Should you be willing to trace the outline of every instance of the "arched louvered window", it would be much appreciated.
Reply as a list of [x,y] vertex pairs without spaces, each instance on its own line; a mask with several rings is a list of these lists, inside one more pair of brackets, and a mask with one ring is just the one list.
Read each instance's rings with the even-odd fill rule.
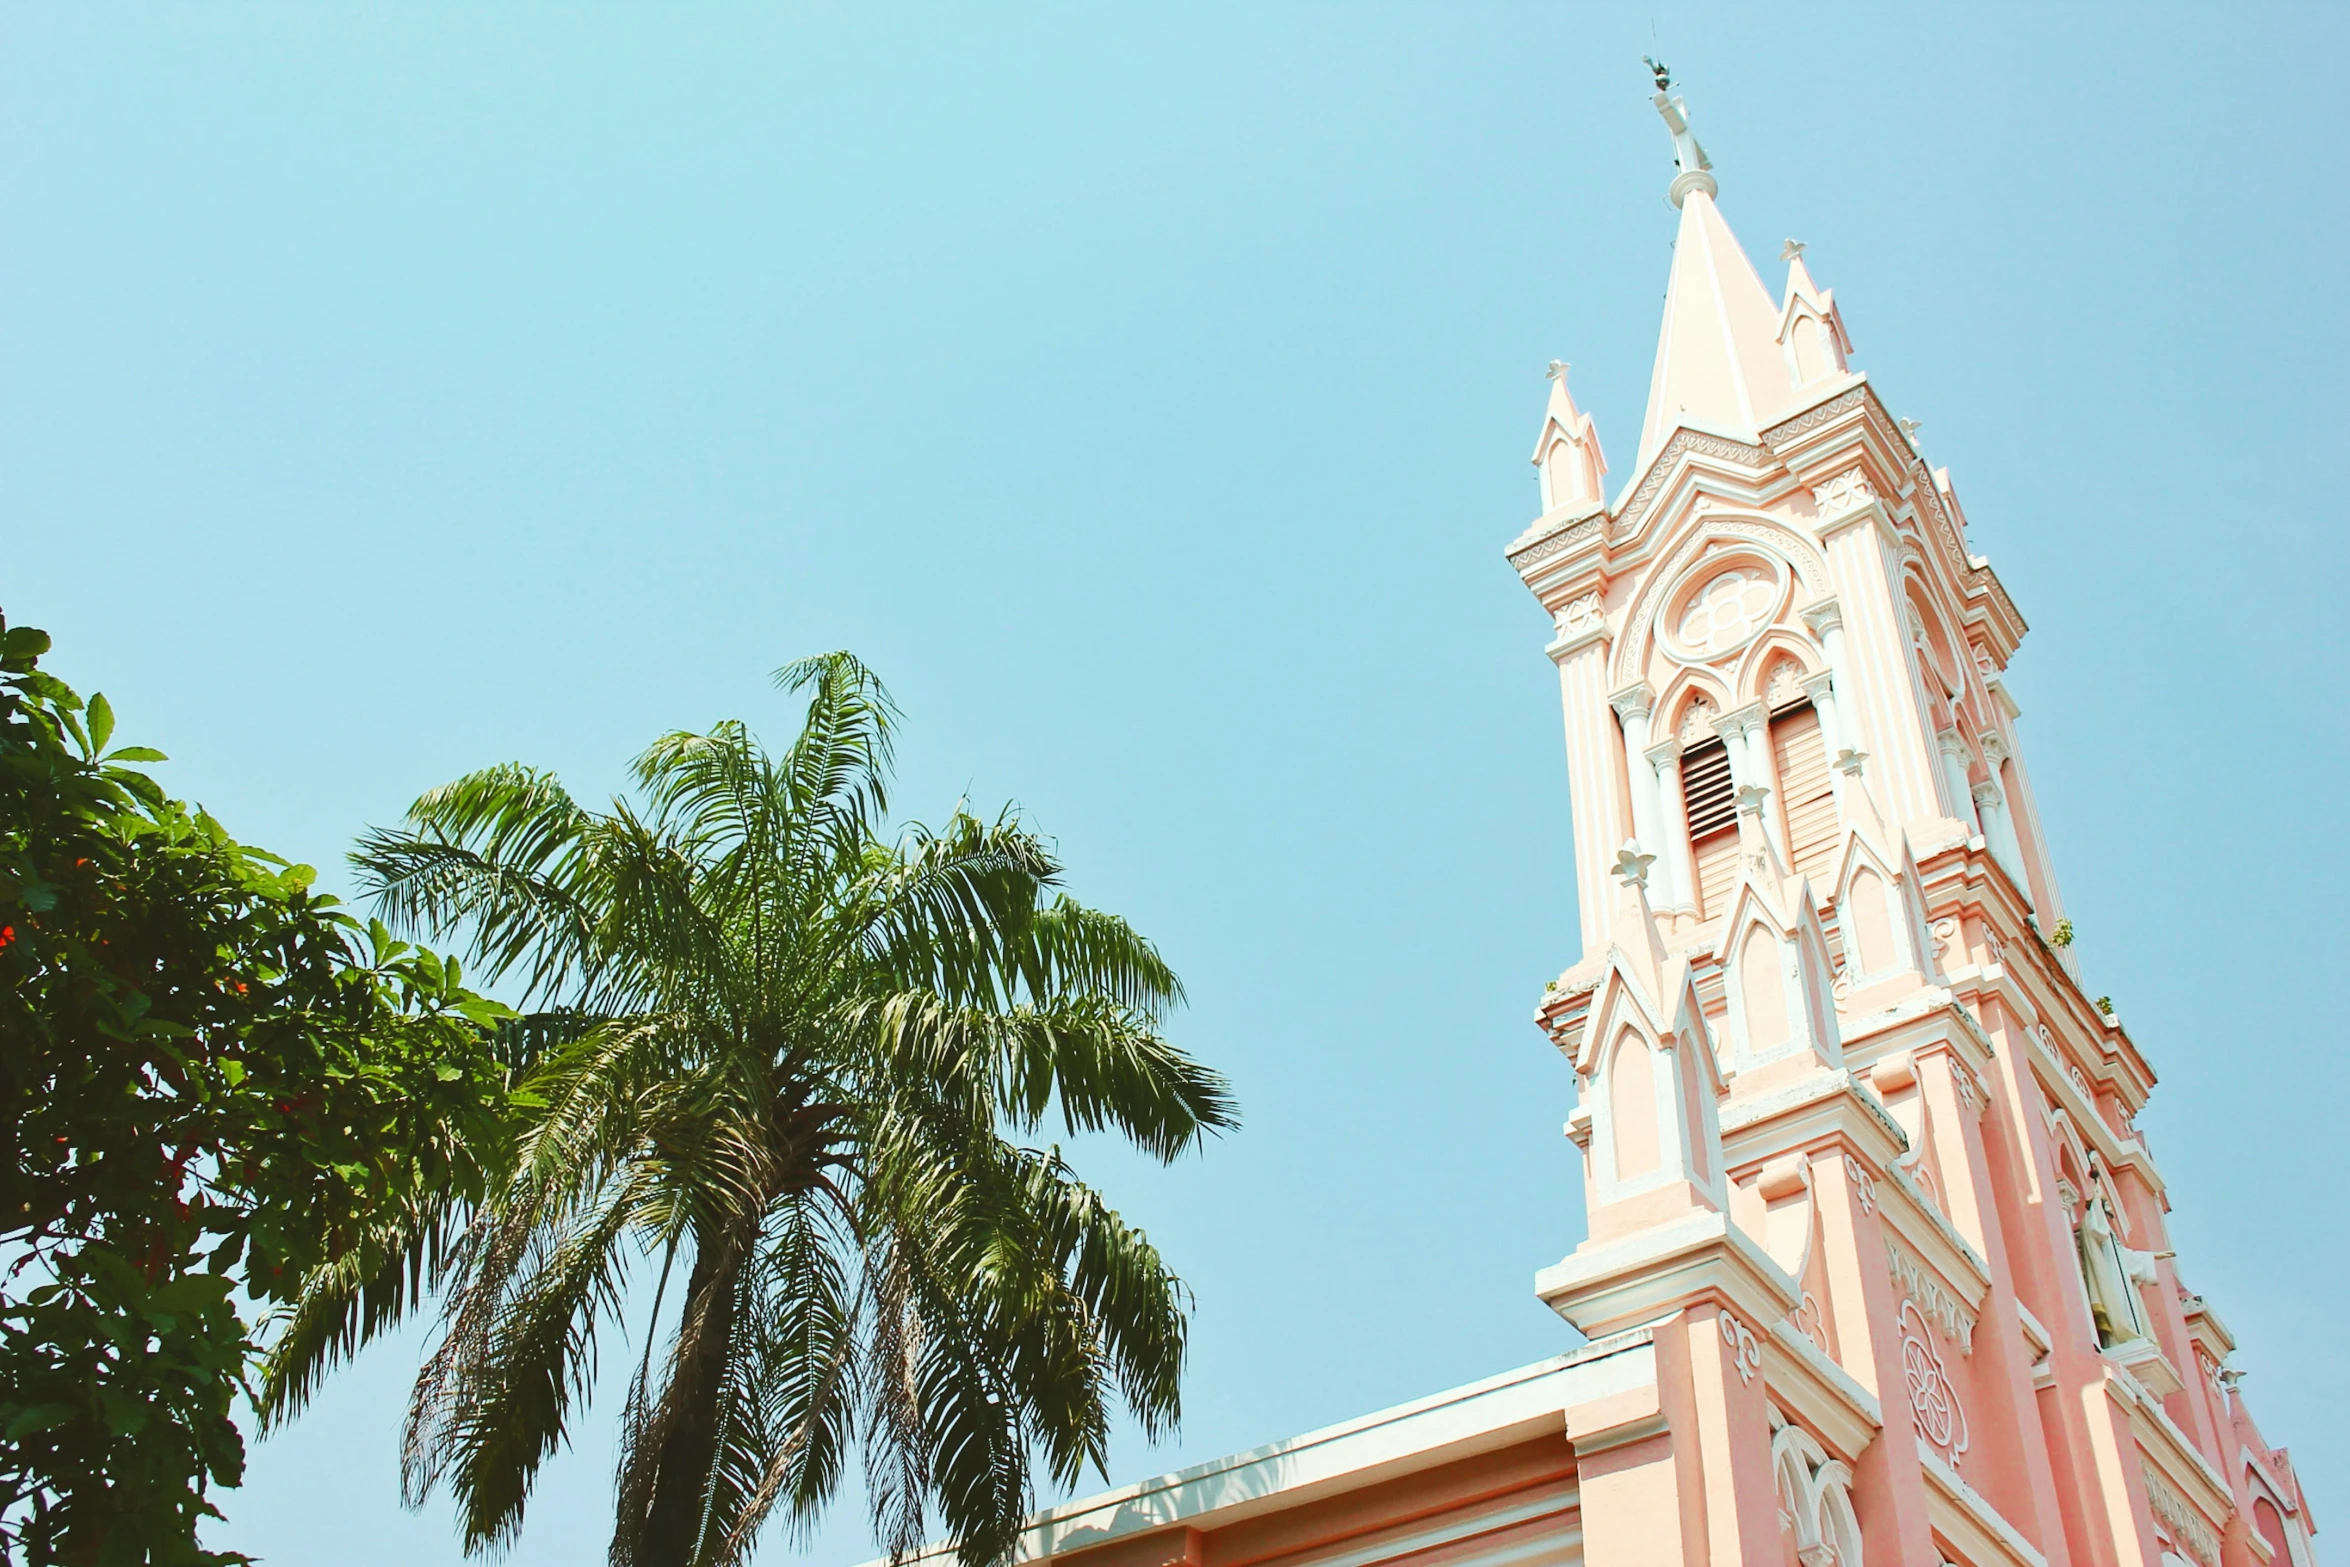
[[1811,878],[1816,892],[1825,895],[1837,847],[1838,823],[1819,714],[1808,700],[1801,700],[1774,713],[1769,728],[1786,842],[1793,871]]
[[1712,918],[1725,912],[1728,891],[1734,879],[1737,861],[1737,839],[1734,792],[1727,749],[1718,737],[1687,748],[1682,758],[1683,799],[1697,883],[1700,917]]

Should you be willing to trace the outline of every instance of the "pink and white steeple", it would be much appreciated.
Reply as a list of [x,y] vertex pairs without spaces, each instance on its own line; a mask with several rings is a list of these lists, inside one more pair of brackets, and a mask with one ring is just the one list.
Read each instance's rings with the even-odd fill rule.
[[1968,548],[1959,496],[1851,361],[1847,323],[1793,240],[1777,304],[1723,216],[1713,167],[1661,71],[1654,103],[1674,141],[1678,234],[1636,459],[1622,492],[1603,501],[1597,428],[1555,375],[1539,443],[1540,514],[1507,554],[1552,618],[1565,726],[1582,956],[1546,989],[1537,1017],[1573,1067],[1591,1238],[1538,1280],[1542,1298],[1592,1336],[1642,1331],[1664,1346],[1650,1426],[1589,1441],[1616,1456],[1584,1483],[1585,1538],[1638,1538],[1639,1524],[1598,1516],[1603,1495],[1679,1511],[1656,1560],[2031,1567],[2309,1567],[2312,1523],[2287,1464],[2262,1445],[2219,1369],[2231,1342],[2170,1260],[2164,1184],[2133,1124],[2155,1077],[2118,1017],[2083,992],[2002,673],[2027,628],[1988,563]]

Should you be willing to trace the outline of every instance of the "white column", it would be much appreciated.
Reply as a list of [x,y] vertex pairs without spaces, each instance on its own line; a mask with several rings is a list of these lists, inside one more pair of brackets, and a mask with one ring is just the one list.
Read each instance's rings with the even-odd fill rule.
[[1938,737],[1938,746],[1951,814],[1972,830],[1979,830],[1981,825],[1973,810],[1973,794],[1969,780],[1968,749],[1954,730],[1943,730]]
[[1670,873],[1666,900],[1674,909],[1696,912],[1696,884],[1693,852],[1690,841],[1680,767],[1681,741],[1672,735],[1647,748],[1645,755],[1655,774],[1662,811],[1665,846],[1659,852]]
[[2007,873],[2028,906],[2033,902],[2031,887],[2023,865],[2020,848],[2006,811],[2003,791],[1996,781],[1987,779],[1973,787],[1972,797],[1980,817],[1985,838],[1994,858]]
[[2008,755],[2004,740],[1995,732],[1987,732],[1979,738],[1990,778],[1975,789],[1975,799],[1993,855],[2004,867],[2029,906],[2036,902],[2015,822],[2001,778]]
[[1647,760],[1654,694],[1648,684],[1640,683],[1614,694],[1609,702],[1620,720],[1634,837],[1642,850],[1665,860],[1661,806],[1654,767]]
[[[1733,711],[1717,722],[1717,730],[1724,733],[1726,744],[1735,744],[1732,754],[1733,780],[1738,787],[1757,787],[1776,796],[1778,781],[1770,743],[1768,710],[1758,701]],[[1761,812],[1765,832],[1784,863],[1789,855],[1779,811],[1766,799]],[[1733,725],[1740,738],[1734,743],[1727,738]]]
[[1745,757],[1744,725],[1738,716],[1734,713],[1715,718],[1711,727],[1724,744],[1733,790],[1746,786],[1751,780]]
[[1802,684],[1817,714],[1824,757],[1831,765],[1827,768],[1832,794],[1840,813],[1842,805],[1843,773],[1832,765],[1844,745],[1834,689],[1834,674],[1832,669],[1807,678]]
[[1824,727],[1831,713],[1835,714],[1835,732],[1828,755],[1831,762],[1840,748],[1864,749],[1857,708],[1848,714],[1837,707],[1837,696],[1852,692],[1852,676],[1847,660],[1842,615],[1838,600],[1831,597],[1805,608],[1800,615],[1822,648],[1828,665],[1827,699],[1824,703],[1814,681],[1806,681],[1806,688],[1822,711]]

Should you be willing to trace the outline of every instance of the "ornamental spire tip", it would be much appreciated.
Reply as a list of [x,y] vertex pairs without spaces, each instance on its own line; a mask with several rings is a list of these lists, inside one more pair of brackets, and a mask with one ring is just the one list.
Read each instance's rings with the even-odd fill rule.
[[1685,99],[1671,94],[1670,69],[1652,58],[1643,57],[1653,75],[1657,89],[1652,100],[1673,138],[1675,160],[1679,171],[1668,192],[1670,204],[1678,210],[1691,190],[1703,191],[1709,198],[1718,194],[1718,185],[1712,173],[1710,160],[1690,128]]

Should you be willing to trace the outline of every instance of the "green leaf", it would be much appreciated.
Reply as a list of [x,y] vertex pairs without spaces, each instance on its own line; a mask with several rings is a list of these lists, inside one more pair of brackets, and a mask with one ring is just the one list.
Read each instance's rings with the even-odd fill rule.
[[63,1425],[73,1419],[77,1412],[72,1407],[58,1404],[40,1404],[22,1410],[6,1425],[5,1434],[12,1441],[33,1433]]
[[36,657],[51,650],[52,640],[47,632],[33,627],[19,626],[10,628],[0,636],[0,656],[11,658]]
[[111,763],[131,762],[150,763],[169,761],[167,754],[151,747],[141,746],[129,746],[112,751],[103,759]]
[[37,670],[25,674],[22,679],[23,687],[28,694],[62,711],[79,710],[82,700],[68,685],[48,674]]
[[90,748],[93,753],[103,752],[115,729],[115,717],[109,701],[102,692],[91,695],[87,712]]
[[451,1064],[443,1063],[435,1068],[435,1077],[442,1082],[454,1082],[460,1080],[464,1075],[462,1069]]

